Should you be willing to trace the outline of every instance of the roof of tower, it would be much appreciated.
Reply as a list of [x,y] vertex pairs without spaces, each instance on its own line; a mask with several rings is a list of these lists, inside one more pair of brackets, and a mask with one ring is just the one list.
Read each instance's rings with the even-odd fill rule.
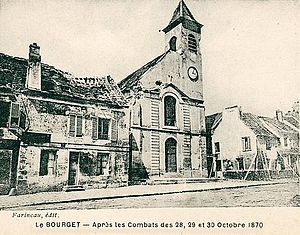
[[198,32],[200,32],[200,30],[203,25],[198,22],[197,21],[192,14],[188,8],[183,0],[180,0],[180,1],[177,7],[174,12],[171,20],[169,23],[163,30],[166,33],[176,26],[181,23],[192,22],[197,26],[194,30]]
[[[118,83],[118,85],[123,93],[129,93],[134,89],[139,89],[140,81],[144,74],[145,74],[149,71],[154,68],[160,63],[164,60],[165,57],[172,53],[174,53],[170,50],[169,50],[154,59],[144,65],[129,75]],[[194,31],[200,30],[199,31],[199,33],[202,26],[201,24],[196,21],[192,14],[187,7],[185,3],[181,0],[173,15],[173,16],[169,24],[169,25],[162,31],[167,32],[180,23],[183,23],[184,26],[188,28],[193,27]]]

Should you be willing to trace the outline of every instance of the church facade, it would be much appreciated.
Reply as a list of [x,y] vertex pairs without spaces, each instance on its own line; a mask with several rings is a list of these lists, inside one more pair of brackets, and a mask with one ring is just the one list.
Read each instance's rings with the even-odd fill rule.
[[165,34],[165,52],[154,59],[116,84],[110,76],[80,78],[41,62],[40,47],[35,43],[29,45],[29,59],[14,57],[0,53],[0,108],[2,112],[0,119],[0,162],[2,166],[0,170],[0,194],[15,193],[33,193],[42,191],[79,190],[94,188],[124,186],[129,182],[160,178],[194,178],[207,177],[205,135],[205,109],[203,97],[202,59],[200,49],[201,29],[203,25],[196,21],[184,1],[180,1],[169,24],[162,30]]
[[125,78],[118,85],[129,102],[130,155],[131,177],[135,179],[143,179],[161,177],[171,178],[178,177],[193,178],[207,176],[206,167],[205,126],[205,109],[203,95],[202,61],[200,48],[201,30],[203,25],[196,21],[184,1],[180,1],[169,24],[162,30],[165,34],[165,52]]

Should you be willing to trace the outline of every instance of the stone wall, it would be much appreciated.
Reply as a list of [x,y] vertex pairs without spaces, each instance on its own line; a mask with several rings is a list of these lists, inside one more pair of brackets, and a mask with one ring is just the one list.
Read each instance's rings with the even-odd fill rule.
[[[33,193],[43,191],[61,191],[64,186],[68,185],[68,175],[70,150],[64,149],[60,149],[56,150],[56,170],[54,175],[40,175],[40,163],[41,165],[40,157],[42,149],[51,150],[51,149],[43,147],[27,146],[21,146],[20,157],[18,172],[18,178],[17,189],[19,194],[28,193]],[[119,186],[123,186],[127,184],[128,178],[127,173],[128,161],[128,157],[127,153],[111,152],[109,158],[109,171],[103,175],[87,174],[86,170],[82,170],[86,165],[79,164],[78,180],[77,184],[82,185],[86,188],[97,188]],[[90,172],[95,172],[97,155],[97,151],[86,151],[81,154],[88,154],[93,162],[92,168],[89,168]]]
[[[18,193],[33,193],[43,191],[61,191],[64,186],[68,185],[70,153],[73,152],[84,154],[88,154],[96,166],[97,153],[109,153],[109,160],[110,170],[108,174],[104,175],[91,175],[83,173],[81,170],[85,166],[79,166],[78,179],[77,184],[81,184],[86,188],[96,188],[112,186],[121,186],[127,184],[128,138],[128,125],[126,125],[127,117],[122,109],[113,109],[105,106],[93,105],[73,104],[56,100],[50,101],[45,99],[33,98],[28,98],[24,96],[17,97],[26,112],[27,117],[25,134],[30,133],[38,137],[35,139],[23,139],[20,150],[17,179],[17,187]],[[110,119],[109,136],[109,140],[100,140],[92,138],[92,116],[100,117]],[[69,132],[70,118],[70,113],[81,115],[83,118],[83,135],[78,137],[70,136]],[[41,165],[42,151],[48,151],[53,152],[55,173],[47,174],[40,173]],[[51,136],[45,141],[40,141],[38,136]],[[117,138],[112,140],[112,134]],[[116,126],[112,126],[113,119]]]
[[208,173],[207,160],[206,143],[206,137],[203,137],[203,135],[200,139],[200,152],[201,160],[200,158],[201,162],[201,176],[204,177],[208,177]]

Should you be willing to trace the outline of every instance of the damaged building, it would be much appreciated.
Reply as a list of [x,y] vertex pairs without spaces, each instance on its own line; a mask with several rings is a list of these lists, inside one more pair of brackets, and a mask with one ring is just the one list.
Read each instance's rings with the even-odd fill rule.
[[289,177],[296,176],[299,171],[299,130],[295,130],[285,122],[282,112],[276,111],[276,118],[272,118],[256,115],[251,113],[243,112],[239,106],[232,106],[224,109],[222,113],[217,113],[206,117],[207,139],[208,167],[209,177],[221,177],[247,179],[269,179],[279,177]]
[[203,95],[202,61],[200,48],[201,30],[202,26],[194,17],[184,2],[180,1],[168,25],[162,30],[165,35],[165,52],[160,55],[131,74],[118,83],[119,87],[129,102],[130,114],[130,128],[132,148],[132,177],[137,180],[169,178],[196,178],[206,176],[205,124],[205,109]]
[[77,188],[78,189],[106,187],[112,185],[126,185],[128,180],[128,129],[125,112],[127,107],[125,98],[114,81],[110,76],[98,78],[76,78],[72,75],[41,62],[40,47],[34,43],[29,46],[29,60],[9,56],[0,53],[0,107],[1,111],[0,126],[0,192],[6,194],[12,188],[16,188],[19,193],[29,193],[41,191],[57,190]]

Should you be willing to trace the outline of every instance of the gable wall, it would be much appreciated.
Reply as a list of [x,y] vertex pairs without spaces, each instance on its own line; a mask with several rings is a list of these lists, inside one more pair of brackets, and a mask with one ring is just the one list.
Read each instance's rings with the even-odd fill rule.
[[[156,87],[155,82],[160,80],[163,84],[166,83],[172,83],[185,93],[188,97],[200,100],[204,99],[203,98],[203,84],[201,74],[201,65],[200,56],[195,56],[193,59],[190,55],[180,54],[180,51],[169,51],[166,55],[160,62],[153,67],[148,70],[142,77],[140,81],[143,87],[147,89]],[[199,75],[199,80],[195,82],[190,80],[187,74],[187,71],[189,66],[197,67]]]
[[[212,142],[213,153],[215,153],[215,143],[218,142],[220,143],[220,155],[221,159],[234,159],[242,155],[247,154],[252,154],[256,153],[256,137],[251,129],[246,126],[239,118],[238,113],[235,111],[230,112],[227,111],[223,112],[223,116],[221,121],[213,133],[212,139],[213,143]],[[246,137],[248,136],[250,137],[251,145],[251,151],[243,152],[242,137]]]

